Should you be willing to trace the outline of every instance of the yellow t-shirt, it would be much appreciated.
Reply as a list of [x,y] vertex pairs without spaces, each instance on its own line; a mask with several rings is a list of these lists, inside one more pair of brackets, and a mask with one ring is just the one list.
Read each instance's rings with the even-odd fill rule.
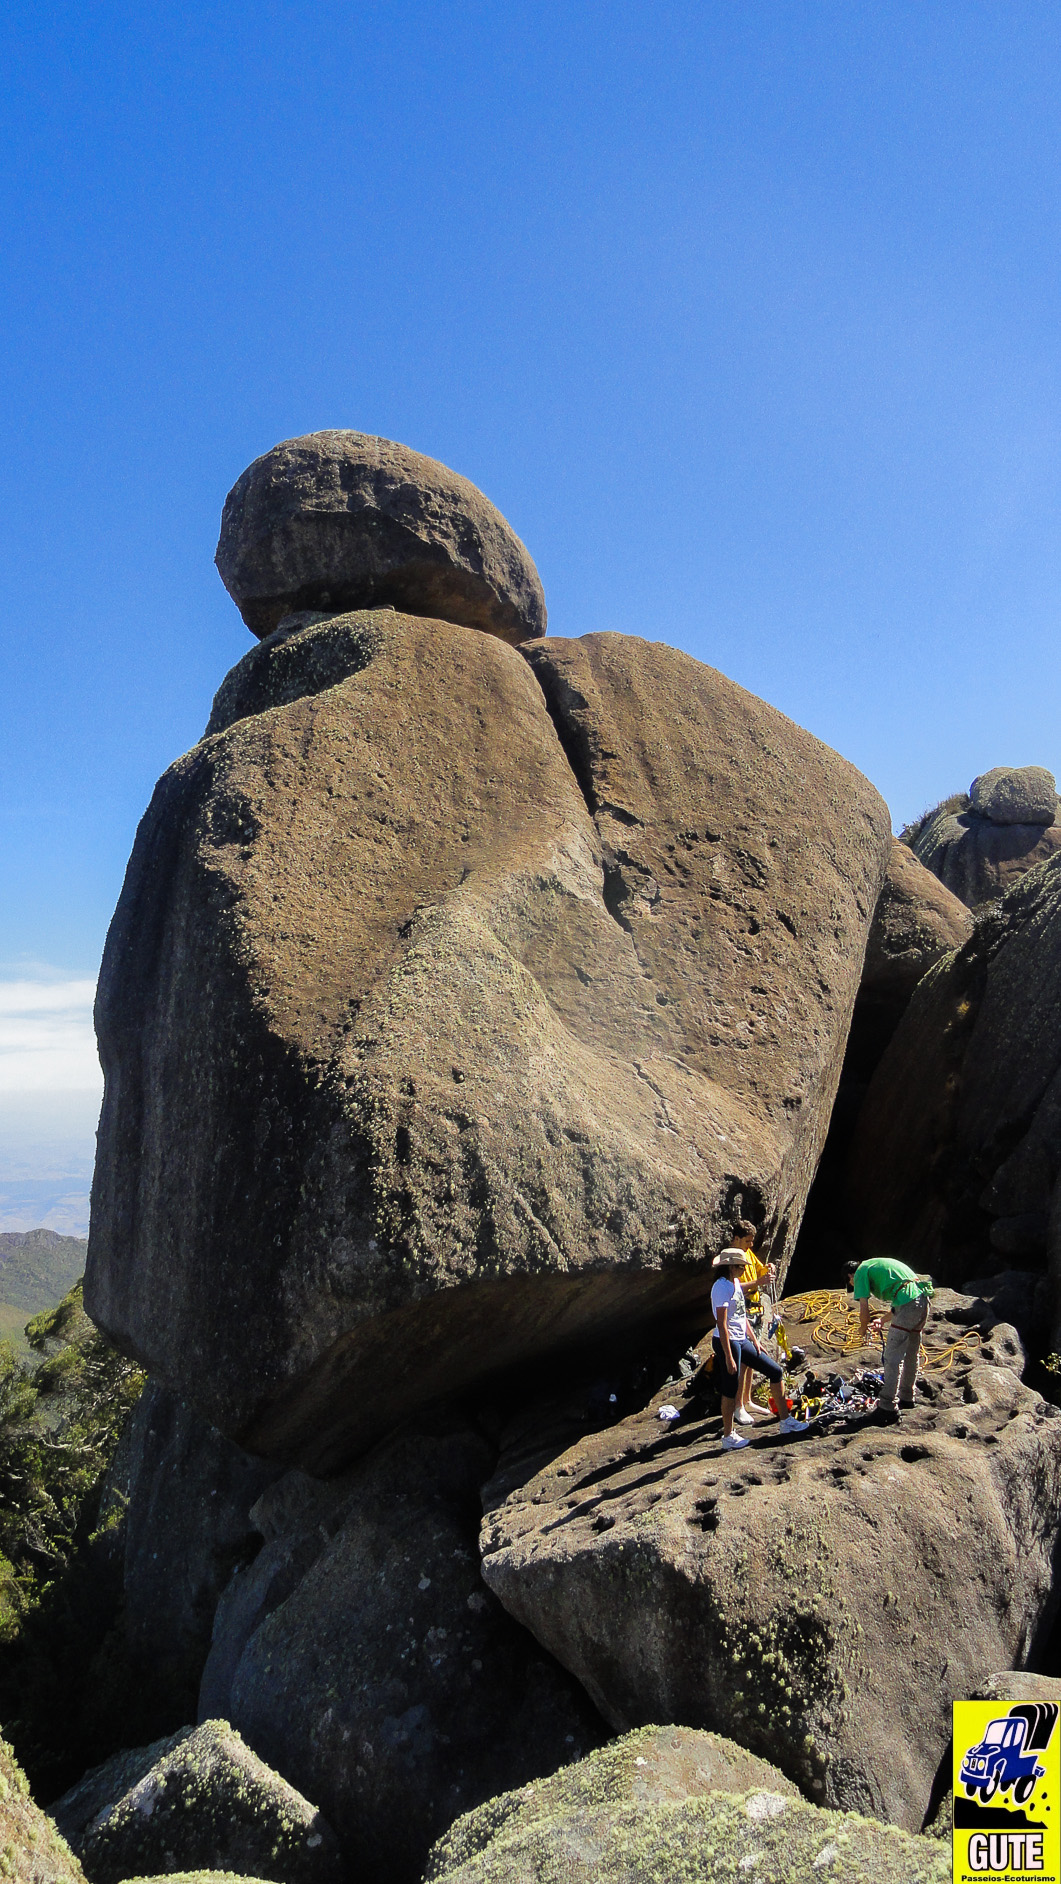
[[747,1254],[747,1262],[740,1279],[744,1292],[747,1306],[753,1309],[760,1307],[760,1295],[757,1284],[767,1273],[769,1265],[749,1250]]

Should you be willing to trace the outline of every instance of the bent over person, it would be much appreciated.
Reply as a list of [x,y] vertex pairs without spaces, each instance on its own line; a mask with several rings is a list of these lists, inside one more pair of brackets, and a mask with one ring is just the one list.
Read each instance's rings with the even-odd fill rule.
[[898,1422],[900,1407],[914,1407],[921,1337],[928,1318],[933,1286],[929,1277],[921,1276],[897,1259],[883,1258],[847,1264],[847,1287],[859,1304],[860,1330],[863,1342],[869,1330],[880,1331],[883,1325],[881,1316],[870,1319],[870,1297],[892,1310],[884,1357],[882,1386],[877,1408],[884,1417]]

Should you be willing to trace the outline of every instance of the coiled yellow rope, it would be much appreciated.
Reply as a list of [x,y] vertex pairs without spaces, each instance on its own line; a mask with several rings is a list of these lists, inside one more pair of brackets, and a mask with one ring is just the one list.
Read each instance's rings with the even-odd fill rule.
[[[811,1339],[820,1347],[839,1354],[854,1353],[864,1346],[858,1310],[851,1307],[851,1297],[844,1291],[822,1289],[787,1298],[779,1307],[783,1320],[796,1319],[800,1325],[811,1324]],[[950,1371],[959,1357],[971,1359],[982,1343],[979,1330],[970,1329],[949,1346],[930,1354],[922,1344],[920,1351],[920,1365],[923,1371],[934,1369],[943,1372]]]

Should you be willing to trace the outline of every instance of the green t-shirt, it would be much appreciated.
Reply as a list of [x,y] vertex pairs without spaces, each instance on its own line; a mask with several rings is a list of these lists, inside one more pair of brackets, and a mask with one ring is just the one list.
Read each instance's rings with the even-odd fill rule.
[[896,1259],[883,1258],[866,1261],[859,1265],[853,1280],[853,1294],[856,1301],[867,1300],[871,1297],[887,1305],[906,1305],[933,1294],[932,1282],[926,1277],[920,1277],[907,1265]]

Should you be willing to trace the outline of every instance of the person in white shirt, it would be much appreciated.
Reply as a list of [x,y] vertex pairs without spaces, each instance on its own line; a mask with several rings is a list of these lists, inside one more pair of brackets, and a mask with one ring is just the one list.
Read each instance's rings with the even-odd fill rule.
[[[724,1449],[736,1449],[749,1444],[744,1436],[734,1433],[733,1427],[743,1367],[752,1367],[778,1386],[783,1380],[783,1371],[763,1350],[753,1329],[749,1327],[744,1296],[740,1281],[747,1263],[747,1252],[742,1248],[730,1247],[721,1251],[712,1262],[711,1271],[716,1278],[711,1289],[711,1304],[716,1326],[713,1337],[714,1378],[720,1390],[723,1428],[722,1445]],[[749,1414],[738,1423],[751,1423]]]

